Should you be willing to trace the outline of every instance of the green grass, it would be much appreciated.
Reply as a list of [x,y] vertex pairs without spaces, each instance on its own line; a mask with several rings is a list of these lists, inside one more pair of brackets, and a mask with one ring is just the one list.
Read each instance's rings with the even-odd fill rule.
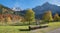
[[55,27],[53,28],[57,27],[56,28],[60,27],[60,22],[52,22],[54,23],[49,23],[48,26],[51,27]]
[[28,29],[28,26],[0,26],[0,33],[28,33],[28,31],[20,31],[20,29]]
[[[0,26],[0,33],[34,33],[30,31],[20,31],[20,29],[29,29],[28,26]],[[56,29],[60,28],[60,22],[52,22],[48,24],[47,23],[48,27],[39,29],[36,31],[33,32],[38,33],[45,33]],[[44,23],[44,25],[45,25],[45,24]]]

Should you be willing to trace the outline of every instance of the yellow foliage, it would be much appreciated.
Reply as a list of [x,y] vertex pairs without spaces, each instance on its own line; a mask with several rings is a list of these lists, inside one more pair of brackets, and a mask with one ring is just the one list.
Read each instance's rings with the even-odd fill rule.
[[44,20],[51,21],[53,20],[51,11],[49,11],[45,13],[43,17]]
[[54,20],[57,21],[59,20],[59,16],[57,12],[54,16]]
[[6,22],[11,22],[11,18],[10,17],[6,17]]
[[30,9],[26,11],[25,18],[27,21],[33,21],[35,18],[35,12],[31,9]]

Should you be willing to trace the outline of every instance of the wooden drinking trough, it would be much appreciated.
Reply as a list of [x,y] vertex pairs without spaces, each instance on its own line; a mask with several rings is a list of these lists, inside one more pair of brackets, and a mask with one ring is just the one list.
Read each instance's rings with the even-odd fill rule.
[[29,26],[29,30],[35,30],[36,29],[48,27],[48,25],[44,25],[40,26],[41,25],[38,25],[34,26]]

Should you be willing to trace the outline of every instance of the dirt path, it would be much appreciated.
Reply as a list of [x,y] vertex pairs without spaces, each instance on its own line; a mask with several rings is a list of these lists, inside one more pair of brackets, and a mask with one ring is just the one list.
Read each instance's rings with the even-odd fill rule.
[[40,28],[42,29],[31,30],[30,33],[45,33],[42,31],[48,29],[46,28]]
[[37,30],[31,30],[30,33],[38,33],[42,33],[38,31],[40,31],[40,29],[35,29]]
[[[31,30],[30,33],[46,33],[46,32],[44,32],[47,28],[43,28],[43,29],[36,29],[36,30]],[[50,32],[47,32],[47,33],[60,33],[60,28],[54,30],[52,30]],[[43,30],[44,30],[44,31]]]
[[60,33],[60,28],[57,29],[49,32],[47,33]]

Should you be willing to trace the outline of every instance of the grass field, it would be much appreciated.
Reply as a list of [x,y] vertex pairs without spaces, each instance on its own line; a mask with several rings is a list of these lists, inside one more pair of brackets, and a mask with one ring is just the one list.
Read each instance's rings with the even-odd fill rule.
[[0,33],[28,33],[28,31],[20,31],[20,29],[28,29],[28,26],[0,26]]
[[20,31],[20,29],[29,29],[28,26],[0,26],[0,33],[44,33],[54,30],[58,28],[60,28],[60,22],[52,22],[48,24],[47,23],[48,27],[44,28],[42,28],[30,31]]

